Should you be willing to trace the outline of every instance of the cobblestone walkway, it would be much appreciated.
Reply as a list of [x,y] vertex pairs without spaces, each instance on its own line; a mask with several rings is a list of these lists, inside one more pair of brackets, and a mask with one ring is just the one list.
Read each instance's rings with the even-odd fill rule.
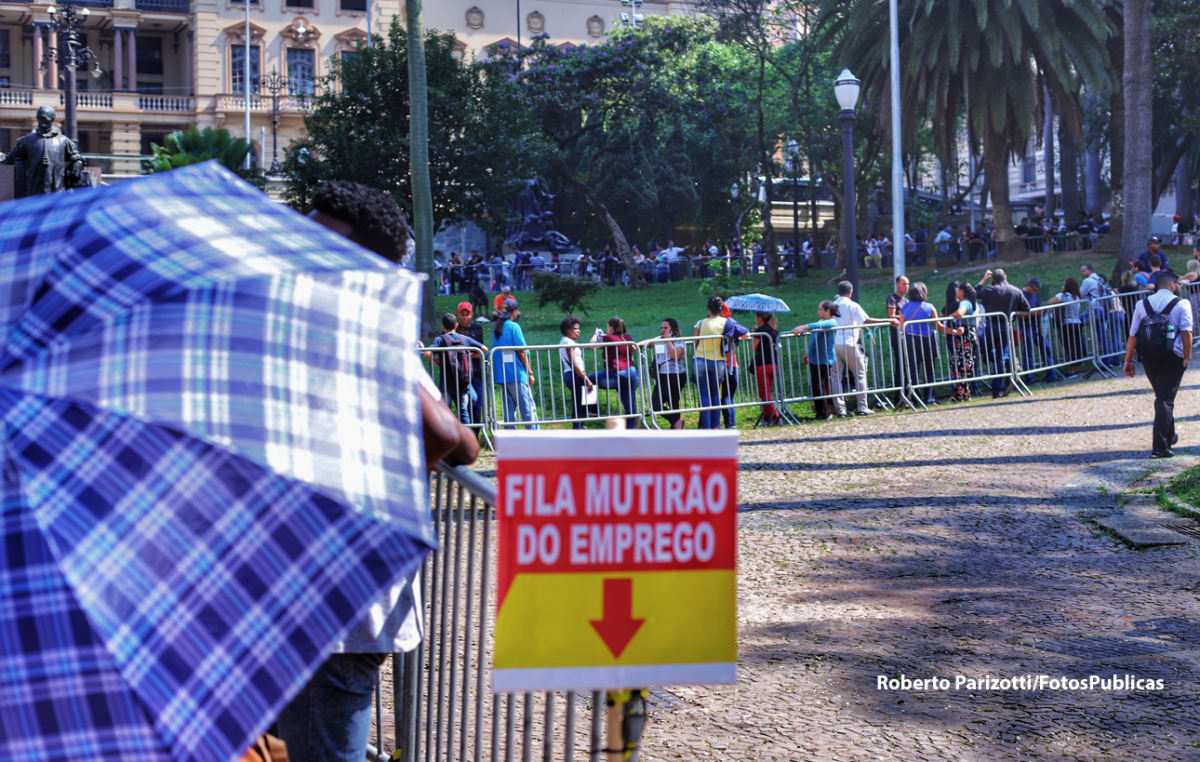
[[[745,437],[742,452],[740,544],[740,672],[737,686],[671,690],[654,701],[641,759],[804,760],[1200,760],[1200,544],[1134,551],[1080,519],[1091,510],[1113,504],[1112,490],[1163,463],[1144,460],[1149,450],[1152,397],[1142,376],[1040,390],[1032,399],[1011,398],[931,411],[758,431]],[[1163,690],[953,690],[956,676],[1007,678],[1042,674],[1055,678],[1125,675],[1163,681]],[[1200,454],[1200,370],[1187,375],[1176,407],[1182,440],[1178,452]],[[901,677],[946,678],[952,690],[877,690],[878,676]],[[1177,457],[1175,467],[1196,459]]]

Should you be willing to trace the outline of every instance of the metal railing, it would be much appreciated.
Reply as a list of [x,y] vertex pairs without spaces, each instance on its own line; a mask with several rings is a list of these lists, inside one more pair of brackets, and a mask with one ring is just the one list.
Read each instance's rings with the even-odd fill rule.
[[420,574],[425,639],[417,650],[392,655],[392,737],[385,732],[383,690],[376,690],[372,758],[411,762],[441,762],[499,760],[559,759],[574,762],[578,748],[598,762],[602,749],[600,729],[604,703],[602,693],[553,692],[513,694],[491,694],[489,681],[495,587],[492,559],[496,494],[494,486],[467,468],[439,465],[430,480],[432,518],[440,546],[426,559]]
[[189,97],[183,96],[141,95],[138,99],[138,108],[143,111],[162,112],[190,112],[194,110],[193,99]]
[[[982,391],[981,384],[1000,381],[1005,388],[1010,383],[1022,396],[1027,393],[1015,372],[1016,367],[1015,356],[1016,346],[1009,317],[1002,313],[986,313],[962,318],[944,317],[905,321],[902,338],[905,349],[902,360],[907,398],[923,406],[936,401],[936,390],[941,386],[952,400],[965,400]],[[993,383],[992,394],[1000,392]]]
[[1078,372],[1091,372],[1085,367],[1090,365],[1093,371],[1100,371],[1095,330],[1086,301],[1077,300],[1033,308],[1029,313],[1014,315],[1012,328],[1015,340],[1020,341],[1020,367],[1016,376],[1019,380],[1028,376],[1031,382],[1035,371],[1046,371],[1050,377],[1065,375],[1073,368]]
[[[427,347],[419,350],[428,373],[437,380],[438,387],[448,405],[455,409],[461,422],[482,436],[485,444],[491,445],[489,422],[493,419],[492,406],[494,402],[485,349],[463,346],[459,347]],[[464,389],[462,382],[454,373],[450,359],[455,354],[461,354],[471,367],[471,379]]]
[[190,0],[136,0],[136,9],[143,11],[178,13],[189,13],[191,9],[190,6]]
[[[871,399],[876,408],[893,407],[893,400],[903,398],[902,336],[889,326],[873,324],[862,326],[846,326],[812,331],[798,336],[788,332],[780,335],[780,372],[781,396],[787,415],[795,420],[799,415],[790,407],[802,403],[812,403],[818,418],[849,412],[848,400],[854,400],[856,413],[871,409]],[[825,366],[809,355],[810,346],[816,351],[824,351],[826,342],[832,344],[834,351],[834,364]]]

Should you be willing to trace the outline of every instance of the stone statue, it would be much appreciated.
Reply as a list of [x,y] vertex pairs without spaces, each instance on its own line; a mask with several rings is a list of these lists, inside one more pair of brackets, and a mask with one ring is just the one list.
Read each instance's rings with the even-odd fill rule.
[[568,250],[570,245],[566,236],[556,230],[558,220],[552,210],[554,195],[546,192],[537,180],[527,180],[525,187],[514,198],[510,205],[510,210],[518,221],[511,226],[504,242],[510,246],[517,246],[524,250],[546,250],[560,254]]
[[62,191],[71,188],[89,185],[90,173],[83,169],[84,161],[74,141],[64,135],[53,125],[57,113],[50,106],[42,106],[37,113],[38,130],[20,138],[12,151],[0,163],[17,165],[15,194],[16,198]]

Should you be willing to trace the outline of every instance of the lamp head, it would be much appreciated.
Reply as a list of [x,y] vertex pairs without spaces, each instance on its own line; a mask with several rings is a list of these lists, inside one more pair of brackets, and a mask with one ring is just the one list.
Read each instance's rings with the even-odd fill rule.
[[732,199],[737,200],[740,194],[740,190],[739,186],[736,182],[732,185],[731,191]]
[[99,79],[103,73],[96,61],[92,71],[91,69],[91,74],[94,79]]
[[90,9],[87,7],[83,7],[80,11],[80,15],[86,19],[86,18],[90,16]]
[[53,5],[49,5],[46,10],[47,14],[52,17],[56,15],[58,9]]
[[845,110],[853,111],[857,105],[861,88],[861,82],[846,67],[834,82],[835,95],[841,108]]

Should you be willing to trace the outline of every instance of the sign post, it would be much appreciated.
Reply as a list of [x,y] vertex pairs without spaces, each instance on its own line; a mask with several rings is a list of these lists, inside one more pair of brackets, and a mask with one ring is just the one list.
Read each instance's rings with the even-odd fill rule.
[[635,431],[542,432],[502,431],[496,437],[498,476],[498,583],[493,680],[493,691],[595,690],[668,685],[731,683],[736,680],[736,528],[737,432],[716,431],[688,433]]

